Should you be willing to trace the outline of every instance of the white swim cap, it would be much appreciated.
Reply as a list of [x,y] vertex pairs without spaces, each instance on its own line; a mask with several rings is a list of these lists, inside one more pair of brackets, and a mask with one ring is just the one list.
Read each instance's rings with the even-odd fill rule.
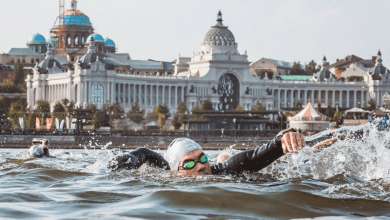
[[178,167],[181,160],[184,155],[197,149],[203,150],[199,144],[192,140],[188,138],[178,138],[174,140],[173,140],[169,146],[168,147],[166,155],[166,159],[168,162],[170,166],[171,170],[178,170]]
[[41,145],[33,145],[35,146],[31,146],[28,152],[30,156],[36,157],[40,157],[44,155],[44,153],[43,149]]

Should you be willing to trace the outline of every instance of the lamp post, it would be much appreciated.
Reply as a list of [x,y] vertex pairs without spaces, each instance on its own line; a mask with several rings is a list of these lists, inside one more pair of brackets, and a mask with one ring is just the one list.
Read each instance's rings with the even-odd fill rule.
[[279,116],[280,126],[280,130],[282,130],[282,121],[283,119],[281,111],[278,112]]

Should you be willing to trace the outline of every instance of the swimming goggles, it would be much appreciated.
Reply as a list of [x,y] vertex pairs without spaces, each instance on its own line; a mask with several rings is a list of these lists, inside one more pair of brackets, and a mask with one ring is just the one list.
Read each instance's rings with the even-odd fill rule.
[[191,159],[187,160],[185,160],[183,166],[178,168],[180,169],[178,170],[190,170],[194,168],[196,166],[197,162],[199,162],[203,164],[205,164],[208,160],[208,159],[207,155],[203,154],[199,157],[199,160],[197,161]]

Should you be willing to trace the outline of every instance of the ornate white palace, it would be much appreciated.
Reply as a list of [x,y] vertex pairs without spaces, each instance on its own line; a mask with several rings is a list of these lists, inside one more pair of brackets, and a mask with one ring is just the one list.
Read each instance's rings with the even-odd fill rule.
[[239,103],[244,109],[250,110],[257,100],[265,105],[268,110],[292,107],[297,100],[301,101],[304,106],[310,98],[313,103],[320,103],[324,106],[357,107],[367,106],[369,99],[374,98],[378,106],[383,106],[383,96],[390,91],[389,70],[382,65],[381,53],[379,53],[374,67],[368,69],[362,82],[346,82],[337,80],[329,70],[325,57],[321,70],[313,75],[310,81],[288,81],[254,77],[250,72],[248,58],[246,53],[240,53],[233,34],[222,22],[222,15],[219,11],[216,25],[211,27],[204,39],[199,53],[195,54],[190,58],[180,57],[173,62],[174,74],[169,75],[162,72],[154,74],[115,71],[115,59],[111,56],[103,57],[96,48],[97,43],[93,36],[88,38],[88,52],[81,57],[77,57],[72,68],[65,69],[54,57],[53,48],[49,45],[46,58],[33,68],[33,74],[27,76],[27,100],[29,108],[35,108],[38,100],[47,100],[53,105],[64,98],[75,102],[77,106],[85,107],[91,103],[95,103],[99,108],[105,103],[118,102],[127,112],[133,103],[138,102],[141,108],[150,113],[158,104],[166,104],[171,112],[175,112],[179,102],[185,102],[191,111],[194,105],[200,105],[204,99],[210,99],[216,110],[234,110]]

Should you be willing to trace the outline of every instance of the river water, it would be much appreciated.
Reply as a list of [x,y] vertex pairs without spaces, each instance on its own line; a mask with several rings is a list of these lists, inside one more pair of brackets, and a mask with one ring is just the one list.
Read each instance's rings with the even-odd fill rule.
[[[120,219],[129,217],[143,219],[251,219],[255,218],[270,219],[310,218],[321,219],[353,219],[358,218],[381,219],[390,219],[390,132],[380,132],[370,125],[364,125],[369,132],[365,132],[362,140],[347,139],[337,142],[330,147],[322,150],[314,150],[310,147],[306,147],[298,153],[286,155],[265,169],[255,174],[245,174],[239,177],[229,176],[213,176],[185,177],[173,172],[149,167],[145,165],[138,170],[113,172],[106,168],[107,162],[114,156],[107,146],[88,146],[83,150],[51,150],[52,158],[30,158],[27,154],[27,149],[0,149],[0,219]],[[206,151],[213,163],[220,151]],[[232,147],[225,150],[232,154],[239,152]]]

